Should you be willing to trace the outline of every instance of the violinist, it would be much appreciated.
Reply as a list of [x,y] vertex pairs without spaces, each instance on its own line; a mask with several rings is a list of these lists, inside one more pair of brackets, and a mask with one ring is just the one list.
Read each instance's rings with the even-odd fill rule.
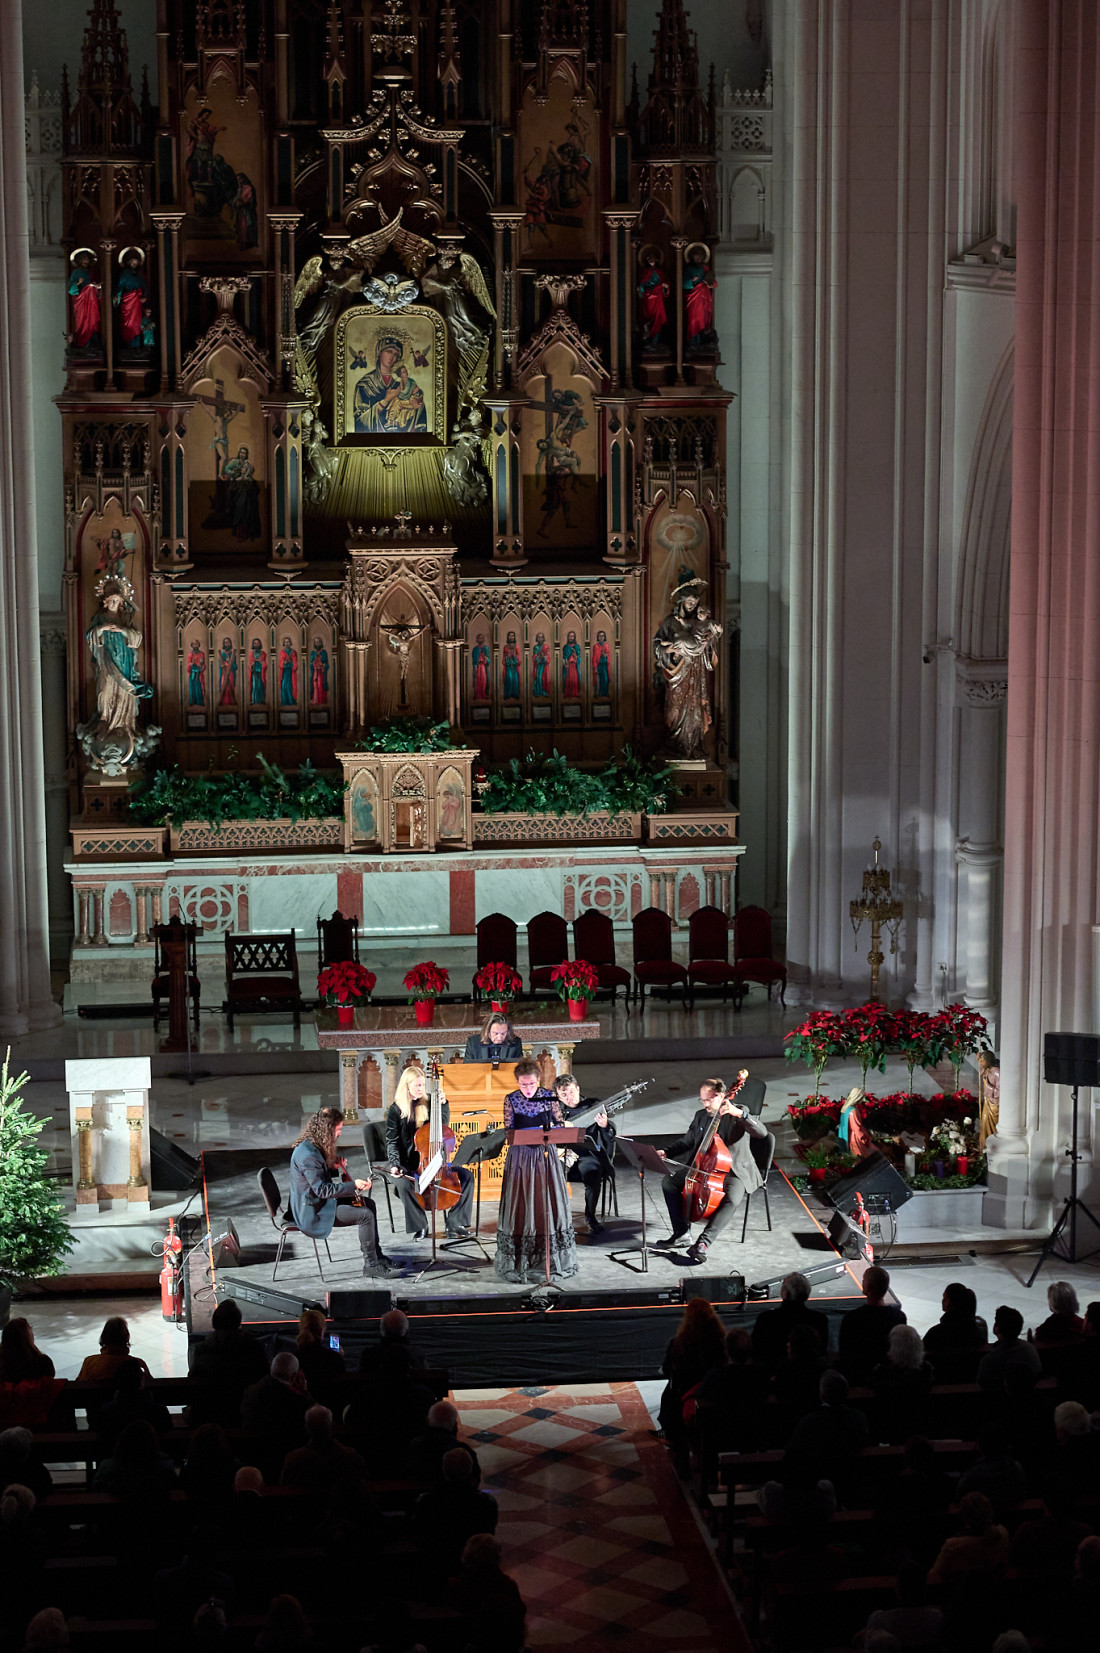
[[715,1117],[720,1116],[715,1135],[728,1147],[733,1167],[725,1178],[723,1197],[706,1224],[700,1237],[688,1250],[689,1260],[700,1264],[705,1258],[710,1244],[717,1240],[736,1214],[741,1202],[763,1182],[750,1148],[750,1138],[764,1138],[768,1134],[762,1123],[730,1099],[722,1079],[705,1079],[699,1089],[700,1109],[695,1113],[684,1135],[659,1153],[666,1159],[681,1162],[663,1178],[662,1190],[674,1232],[657,1244],[669,1248],[690,1235],[690,1225],[684,1191],[688,1170]]
[[[405,1212],[406,1231],[419,1241],[428,1237],[430,1219],[417,1197],[415,1179],[422,1169],[415,1143],[416,1130],[428,1120],[427,1083],[424,1070],[418,1063],[410,1063],[404,1070],[397,1084],[394,1099],[386,1113],[384,1127],[389,1173],[397,1182],[397,1191]],[[451,1238],[465,1237],[472,1233],[469,1220],[474,1191],[474,1179],[466,1168],[451,1168],[462,1184],[461,1197],[446,1212],[446,1233]],[[443,1123],[449,1125],[449,1105],[444,1101],[442,1111]]]
[[[579,1149],[579,1157],[566,1149],[566,1175],[569,1182],[581,1181],[584,1187],[585,1215],[589,1235],[596,1239],[606,1231],[597,1218],[597,1204],[605,1176],[614,1176],[613,1162],[615,1150],[616,1128],[610,1121],[606,1112],[599,1112],[586,1130],[585,1142]],[[582,1096],[578,1082],[571,1073],[564,1073],[555,1080],[554,1088],[562,1107],[567,1124],[580,1109],[590,1109],[597,1099]]]
[[325,1107],[312,1114],[294,1147],[290,1167],[289,1209],[291,1219],[302,1234],[315,1239],[327,1238],[334,1226],[356,1225],[363,1257],[363,1274],[387,1278],[400,1273],[399,1267],[381,1253],[375,1204],[368,1196],[371,1185],[370,1179],[349,1179],[346,1159],[338,1155],[337,1144],[344,1125],[344,1114],[338,1109]]

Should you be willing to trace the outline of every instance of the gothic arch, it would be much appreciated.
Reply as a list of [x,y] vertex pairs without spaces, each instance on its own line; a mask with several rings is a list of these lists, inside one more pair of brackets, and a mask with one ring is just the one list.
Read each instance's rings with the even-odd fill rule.
[[956,648],[959,654],[975,659],[1006,659],[1008,654],[1009,582],[1014,365],[1014,344],[1009,344],[993,377],[976,435],[961,529],[955,624]]

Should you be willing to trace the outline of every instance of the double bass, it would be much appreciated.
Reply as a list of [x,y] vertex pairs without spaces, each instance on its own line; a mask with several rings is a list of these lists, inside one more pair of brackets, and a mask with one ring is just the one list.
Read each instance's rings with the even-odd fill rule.
[[715,1112],[686,1176],[684,1185],[685,1217],[689,1223],[705,1221],[711,1217],[724,1197],[726,1177],[732,1173],[732,1158],[729,1148],[717,1134],[725,1103],[733,1101],[749,1076],[747,1069],[741,1069],[734,1086],[722,1100],[723,1105]]
[[449,1210],[458,1203],[462,1193],[462,1181],[448,1163],[456,1148],[456,1138],[449,1125],[444,1125],[442,1116],[443,1098],[437,1066],[433,1061],[429,1071],[429,1117],[416,1131],[414,1139],[421,1174],[440,1154],[441,1163],[437,1174],[423,1193],[416,1189],[415,1196],[424,1211]]

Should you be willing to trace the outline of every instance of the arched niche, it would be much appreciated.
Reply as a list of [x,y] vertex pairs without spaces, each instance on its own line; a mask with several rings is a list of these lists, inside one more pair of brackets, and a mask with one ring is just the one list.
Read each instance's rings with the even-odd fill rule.
[[558,551],[595,546],[599,499],[598,472],[598,425],[591,380],[579,371],[579,359],[570,345],[560,338],[547,347],[523,387],[529,403],[523,408],[520,440],[525,538],[532,550]]
[[530,617],[527,627],[529,648],[531,721],[535,725],[552,723],[554,717],[554,708],[557,698],[555,672],[554,626],[547,612],[539,611]]
[[224,554],[262,553],[265,549],[268,517],[266,465],[266,428],[261,402],[262,387],[248,374],[247,365],[233,348],[224,344],[208,358],[205,376],[190,387],[194,403],[187,416],[189,476],[188,509],[191,551]]
[[374,717],[427,717],[433,713],[433,632],[431,611],[422,596],[403,580],[396,580],[375,608],[370,627],[369,667],[371,674],[370,714]]
[[560,721],[565,724],[578,724],[584,721],[588,695],[588,640],[584,621],[575,611],[567,610],[560,617],[557,623],[556,671]]
[[501,722],[516,727],[524,722],[524,710],[528,698],[524,690],[527,679],[525,629],[519,614],[513,612],[503,615],[497,625],[497,641],[496,658],[493,664],[495,683]]
[[589,621],[590,642],[589,657],[589,691],[591,698],[591,718],[594,723],[615,723],[618,719],[618,692],[620,669],[619,640],[617,628],[610,615],[603,611],[597,611]]
[[670,611],[673,591],[680,584],[684,570],[709,582],[710,533],[705,515],[688,492],[682,491],[674,504],[667,499],[658,504],[649,520],[646,532],[647,561],[649,570],[648,591],[648,637],[652,637]]
[[438,775],[436,785],[436,835],[439,840],[447,842],[465,841],[467,834],[466,820],[468,805],[465,782],[461,772],[453,765],[447,765]]
[[251,730],[264,730],[270,726],[271,712],[275,697],[275,683],[276,671],[273,667],[272,640],[271,628],[258,616],[249,616],[243,628],[242,661],[242,698],[244,702],[246,727]]

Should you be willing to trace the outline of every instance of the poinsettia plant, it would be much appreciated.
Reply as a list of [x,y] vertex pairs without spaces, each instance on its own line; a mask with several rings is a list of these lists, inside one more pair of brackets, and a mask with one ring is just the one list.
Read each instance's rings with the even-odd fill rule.
[[815,1095],[819,1093],[822,1073],[830,1057],[844,1054],[843,1018],[834,1012],[816,1011],[803,1023],[785,1036],[787,1061],[802,1060],[812,1067],[815,1075]]
[[868,1070],[885,1071],[886,1056],[894,1045],[895,1017],[880,1001],[872,1000],[847,1012],[843,1017],[845,1054],[854,1058],[861,1068],[861,1088],[865,1088]]
[[582,1000],[589,1001],[594,997],[599,985],[598,972],[592,964],[583,960],[565,961],[551,971],[551,981],[562,1000]]
[[482,996],[496,1002],[511,1002],[522,988],[522,978],[511,966],[503,962],[491,962],[484,965],[474,977],[474,985]]
[[369,997],[376,984],[376,975],[364,966],[354,961],[341,961],[325,967],[317,976],[317,994],[322,1003],[333,1005],[347,1005]]
[[816,1092],[813,1097],[807,1098],[804,1104],[790,1104],[787,1110],[793,1127],[800,1140],[812,1142],[836,1129],[840,1116],[842,1104],[839,1100],[820,1098]]
[[987,1033],[988,1023],[980,1013],[961,1003],[954,1003],[930,1019],[928,1035],[931,1066],[944,1058],[950,1061],[954,1071],[956,1092],[959,1087],[959,1079],[962,1063],[968,1055],[977,1056],[992,1050]]
[[403,978],[404,985],[410,992],[409,1002],[436,998],[449,987],[449,973],[447,969],[439,966],[433,961],[424,961],[411,968]]

